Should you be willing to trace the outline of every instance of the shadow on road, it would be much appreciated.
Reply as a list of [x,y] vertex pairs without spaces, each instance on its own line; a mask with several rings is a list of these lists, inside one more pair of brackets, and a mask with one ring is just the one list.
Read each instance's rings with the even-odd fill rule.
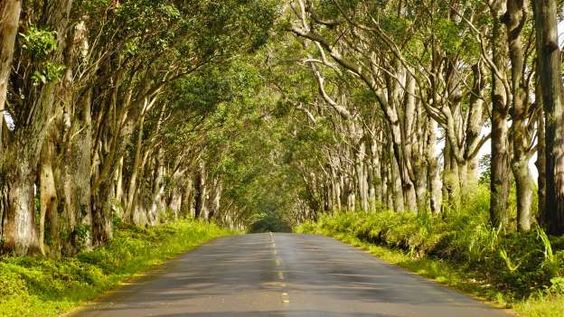
[[[501,311],[490,308],[477,301],[379,261],[369,255],[331,239],[315,236],[284,234],[257,234],[220,239],[171,262],[159,273],[127,286],[101,299],[94,307],[79,314],[86,317],[171,316],[230,316],[237,317],[272,316],[373,317],[388,316],[455,316],[460,317],[489,316],[508,316]],[[282,302],[282,294],[288,298],[288,302]]]

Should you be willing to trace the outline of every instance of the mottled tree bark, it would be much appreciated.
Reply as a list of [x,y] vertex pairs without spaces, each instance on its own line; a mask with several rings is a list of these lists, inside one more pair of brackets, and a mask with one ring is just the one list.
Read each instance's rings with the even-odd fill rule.
[[506,36],[501,19],[505,9],[502,1],[496,0],[491,7],[491,11],[493,18],[492,35],[491,33],[492,57],[494,66],[498,71],[492,70],[492,105],[491,124],[492,128],[491,149],[491,181],[490,188],[491,192],[490,209],[490,221],[493,227],[503,227],[507,226],[509,221],[508,206],[510,170],[509,163],[508,134],[508,128],[507,119],[508,115],[507,96],[504,87],[503,79],[499,76],[504,76],[501,72],[506,69],[507,61],[507,46],[504,45]]
[[[546,172],[547,174],[546,165],[546,148],[544,116],[540,115],[538,119],[537,132],[538,136],[537,147],[537,159],[535,163],[539,174],[538,177],[538,213],[537,217],[538,223],[545,228],[547,224],[545,219],[546,213],[544,212],[546,207]],[[539,99],[537,102],[542,108],[542,103]],[[541,95],[540,93],[537,95]]]
[[524,81],[523,74],[525,66],[525,60],[524,51],[521,34],[526,21],[526,10],[528,6],[528,1],[520,0],[508,0],[507,5],[506,22],[508,38],[508,49],[511,62],[512,104],[512,115],[513,123],[511,127],[513,146],[512,168],[515,179],[517,194],[517,226],[520,231],[529,231],[531,227],[531,212],[533,193],[533,180],[528,165],[529,161],[528,150],[530,141],[528,136],[527,125],[528,117],[527,92]]
[[[36,254],[40,252],[37,230],[35,225],[34,194],[34,183],[37,173],[34,167],[38,165],[34,155],[30,154],[23,145],[17,146],[13,142],[9,149],[7,158],[15,164],[9,164],[7,172],[4,173],[4,181],[2,193],[7,196],[1,198],[7,208],[5,209],[3,221],[3,242],[2,246],[3,252],[18,255]],[[14,162],[17,156],[18,162]]]
[[442,208],[442,185],[439,164],[436,151],[437,136],[436,138],[437,124],[433,120],[429,120],[428,125],[428,136],[425,156],[427,164],[428,177],[427,175],[429,190],[430,208],[431,212],[437,214],[441,212]]
[[538,62],[538,76],[545,116],[546,168],[546,197],[543,220],[548,233],[556,235],[564,234],[564,108],[562,101],[561,58],[558,39],[557,15],[559,9],[555,0],[534,0],[534,10],[536,30]]
[[[27,98],[25,107],[19,110],[18,118],[26,118],[17,122],[15,130],[11,132],[6,145],[5,162],[1,167],[4,171],[9,188],[6,192],[8,197],[2,201],[8,201],[7,211],[4,216],[4,223],[7,229],[3,232],[5,242],[2,249],[6,252],[14,252],[21,255],[39,250],[38,237],[33,219],[35,217],[34,188],[42,146],[50,124],[59,84],[55,79],[41,85],[37,90],[33,90]],[[45,26],[56,31],[57,39],[57,49],[49,56],[50,61],[57,63],[63,63],[63,53],[66,47],[67,30],[72,0],[57,0],[46,4],[44,10]],[[30,77],[25,80],[32,80]]]
[[198,170],[195,174],[194,189],[194,198],[195,202],[194,207],[194,218],[199,219],[206,214],[206,203],[205,205],[207,193],[206,186],[206,181],[205,168],[203,164],[200,164]]
[[44,256],[46,253],[45,239],[46,231],[46,219],[48,222],[48,232],[51,243],[48,250],[50,254],[56,255],[60,254],[61,245],[58,211],[58,202],[57,190],[55,184],[55,178],[53,164],[55,157],[53,141],[47,139],[43,146],[40,163],[39,189],[40,207],[39,232],[38,240],[41,252]]
[[22,5],[20,0],[2,0],[0,3],[0,153],[2,150],[2,132],[1,134],[4,118],[4,111],[7,93],[9,77],[12,69],[12,65],[16,36],[18,32],[18,27]]

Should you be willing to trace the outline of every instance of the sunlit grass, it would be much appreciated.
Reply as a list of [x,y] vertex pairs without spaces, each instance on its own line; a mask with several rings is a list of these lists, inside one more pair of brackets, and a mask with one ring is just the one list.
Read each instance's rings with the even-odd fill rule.
[[83,303],[115,287],[125,280],[140,274],[184,252],[215,238],[230,233],[212,224],[197,221],[185,220],[174,223],[147,229],[133,227],[123,228],[115,232],[115,239],[108,245],[93,251],[80,254],[74,258],[64,258],[59,260],[25,257],[0,259],[0,316],[56,316],[69,311]]

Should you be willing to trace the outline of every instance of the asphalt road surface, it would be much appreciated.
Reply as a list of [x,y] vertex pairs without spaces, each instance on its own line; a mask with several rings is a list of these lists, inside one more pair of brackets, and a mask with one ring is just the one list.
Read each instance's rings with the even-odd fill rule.
[[329,238],[310,235],[278,234],[258,234],[228,237],[216,240],[172,261],[159,272],[125,287],[107,296],[91,307],[77,314],[82,317],[95,317],[160,316],[165,317],[188,316],[231,316],[235,317],[284,316],[358,317],[379,316],[451,316],[455,317],[476,316],[509,316],[501,310],[491,308],[479,302],[399,269],[381,262],[370,255]]

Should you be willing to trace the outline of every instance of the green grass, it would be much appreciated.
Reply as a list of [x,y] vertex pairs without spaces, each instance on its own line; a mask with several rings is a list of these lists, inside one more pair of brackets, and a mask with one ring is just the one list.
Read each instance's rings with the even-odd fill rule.
[[564,316],[564,237],[547,237],[542,230],[537,228],[528,233],[521,233],[491,229],[488,224],[488,208],[489,198],[483,190],[478,189],[475,195],[466,199],[462,210],[452,211],[439,217],[428,214],[398,213],[383,211],[373,213],[349,212],[322,215],[317,222],[306,223],[296,228],[296,232],[320,234],[333,237],[352,245],[366,250],[385,261],[407,269],[425,277],[457,289],[500,307],[512,308],[517,313],[524,316]]
[[90,300],[115,287],[125,280],[140,274],[212,239],[230,233],[214,225],[198,221],[184,220],[178,222],[147,229],[132,227],[123,228],[116,230],[114,240],[108,245],[93,251],[82,253],[75,257],[55,260],[44,258],[18,257],[0,259],[0,316],[56,316],[74,309],[86,301]]
[[539,292],[526,298],[517,299],[483,280],[483,272],[470,270],[466,267],[458,265],[439,259],[427,257],[419,258],[414,258],[404,251],[380,246],[365,242],[351,236],[342,234],[330,235],[325,231],[324,235],[331,236],[343,242],[366,251],[386,262],[401,267],[419,275],[458,290],[498,308],[509,308],[520,316],[543,317],[562,317],[564,310],[564,296],[558,293],[552,294],[545,292]]

